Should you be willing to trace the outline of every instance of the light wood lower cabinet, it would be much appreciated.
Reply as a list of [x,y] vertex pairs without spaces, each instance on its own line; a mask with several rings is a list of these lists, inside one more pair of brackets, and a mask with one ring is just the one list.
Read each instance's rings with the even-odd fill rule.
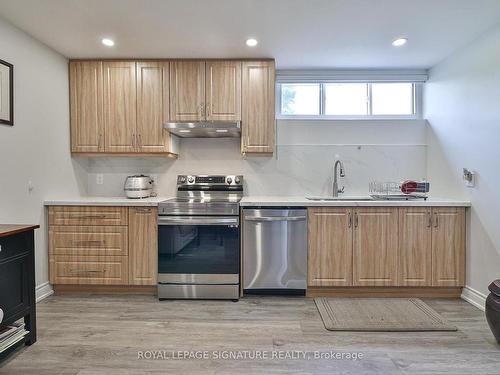
[[84,256],[57,256],[50,259],[50,280],[52,284],[81,284],[85,285],[89,284],[94,285],[98,284],[103,285],[128,285],[128,257],[124,256],[116,257]]
[[128,223],[128,212],[126,207],[87,206],[52,206],[48,208],[48,215],[49,225],[91,226],[106,226],[121,225],[126,226]]
[[308,236],[309,240],[308,263],[308,285],[313,286],[348,286],[352,285],[352,209],[348,208],[311,208],[308,212]]
[[398,265],[397,259],[398,249],[398,208],[377,208],[367,207],[354,209],[353,253],[353,286],[393,286],[397,285]]
[[155,285],[157,281],[157,207],[126,207],[52,206],[48,208],[49,224],[49,270],[51,283],[61,285]]
[[156,285],[157,281],[158,256],[157,243],[157,209],[148,207],[129,208],[129,283],[132,285]]
[[128,233],[127,226],[51,226],[49,230],[49,245],[51,250],[51,254],[55,256],[61,255],[76,256],[128,256]]
[[465,209],[457,207],[444,207],[442,208],[432,208],[433,217],[432,230],[432,286],[465,286]]
[[399,218],[399,271],[398,284],[402,286],[432,286],[432,267],[431,244],[432,231],[431,227],[432,211],[431,207],[407,207],[400,209]]
[[348,208],[309,208],[308,239],[308,287],[342,287],[346,286],[363,287],[463,287],[465,278],[465,208],[461,207],[366,207]]

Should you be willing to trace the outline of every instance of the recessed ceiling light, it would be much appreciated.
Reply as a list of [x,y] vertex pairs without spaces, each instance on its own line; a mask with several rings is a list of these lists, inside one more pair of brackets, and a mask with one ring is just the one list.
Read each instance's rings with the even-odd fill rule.
[[394,40],[393,39],[392,45],[396,47],[398,47],[402,46],[406,44],[408,40],[407,38],[398,38]]
[[103,38],[102,40],[102,44],[109,47],[115,46],[113,45],[115,44],[113,40],[108,38]]
[[246,45],[250,47],[255,47],[258,43],[258,41],[254,38],[250,38],[246,40]]

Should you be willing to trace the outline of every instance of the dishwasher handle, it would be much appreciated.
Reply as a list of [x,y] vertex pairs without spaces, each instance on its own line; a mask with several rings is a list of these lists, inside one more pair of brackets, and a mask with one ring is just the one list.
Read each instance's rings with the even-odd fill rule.
[[250,221],[271,222],[284,221],[301,221],[306,220],[307,216],[288,216],[290,217],[282,216],[283,217],[275,216],[271,217],[251,216],[247,216],[243,218],[245,219],[243,220]]

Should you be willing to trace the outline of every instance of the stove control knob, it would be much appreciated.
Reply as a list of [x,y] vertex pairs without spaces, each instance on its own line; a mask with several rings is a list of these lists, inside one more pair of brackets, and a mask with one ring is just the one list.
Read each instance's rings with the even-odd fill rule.
[[179,179],[179,180],[181,183],[185,183],[186,181],[186,177],[185,176],[181,176]]
[[239,177],[235,177],[235,180],[234,180],[236,184],[240,184],[241,181]]
[[189,183],[193,183],[194,181],[194,177],[193,176],[189,176],[188,179],[188,181]]
[[232,178],[231,177],[227,177],[226,182],[228,183],[226,184],[231,184],[232,182]]

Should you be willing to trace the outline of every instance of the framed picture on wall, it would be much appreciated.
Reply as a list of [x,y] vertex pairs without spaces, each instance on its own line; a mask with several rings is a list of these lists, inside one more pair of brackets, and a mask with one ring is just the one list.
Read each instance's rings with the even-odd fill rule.
[[13,86],[13,65],[5,61],[0,60],[0,124],[10,125],[13,126],[14,107]]

